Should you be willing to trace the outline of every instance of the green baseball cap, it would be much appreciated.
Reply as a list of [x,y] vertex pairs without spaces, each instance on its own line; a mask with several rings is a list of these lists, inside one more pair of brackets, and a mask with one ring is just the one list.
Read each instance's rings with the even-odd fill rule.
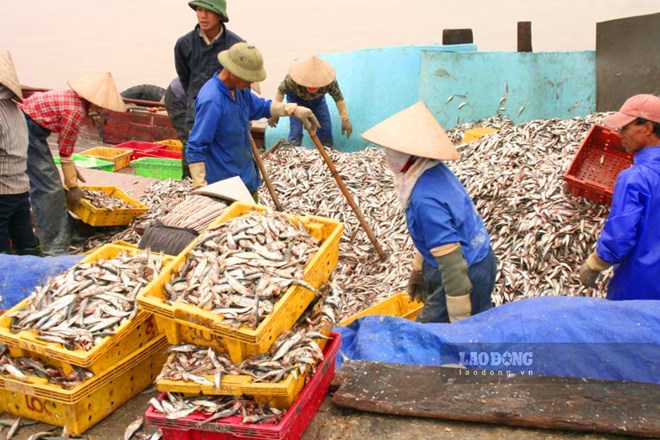
[[194,0],[187,3],[194,11],[198,7],[204,8],[221,16],[223,22],[228,22],[229,20],[226,10],[227,11],[226,0]]

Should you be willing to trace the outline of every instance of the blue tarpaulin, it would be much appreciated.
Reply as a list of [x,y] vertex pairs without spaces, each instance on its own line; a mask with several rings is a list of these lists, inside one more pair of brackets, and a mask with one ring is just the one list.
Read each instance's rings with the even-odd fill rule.
[[1,298],[0,305],[0,309],[8,309],[12,307],[28,296],[35,287],[45,282],[48,278],[61,272],[72,266],[84,257],[81,255],[69,255],[53,257],[20,256],[0,254],[0,294]]
[[342,335],[342,353],[350,359],[436,366],[450,364],[458,364],[470,369],[503,371],[509,373],[581,377],[586,378],[660,383],[660,301],[613,301],[591,298],[569,297],[542,297],[518,301],[501,306],[454,324],[422,324],[399,318],[384,316],[366,316],[347,326],[334,329]]

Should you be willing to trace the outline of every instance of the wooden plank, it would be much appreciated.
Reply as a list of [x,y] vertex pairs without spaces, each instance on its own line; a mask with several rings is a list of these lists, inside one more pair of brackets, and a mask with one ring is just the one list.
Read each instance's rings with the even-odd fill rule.
[[623,434],[647,437],[660,437],[660,385],[642,383],[593,380],[546,376],[521,376],[509,377],[498,372],[486,371],[475,374],[476,370],[356,361],[346,361],[339,370],[332,385],[338,388],[332,400],[336,406],[378,413],[543,428]]

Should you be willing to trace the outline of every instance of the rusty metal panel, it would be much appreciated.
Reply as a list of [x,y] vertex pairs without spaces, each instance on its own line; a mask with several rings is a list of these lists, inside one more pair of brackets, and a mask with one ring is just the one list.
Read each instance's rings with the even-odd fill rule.
[[630,96],[641,93],[651,93],[660,94],[660,13],[620,19],[597,23],[596,50],[596,68],[597,90],[596,108],[598,112],[618,110],[625,100]]

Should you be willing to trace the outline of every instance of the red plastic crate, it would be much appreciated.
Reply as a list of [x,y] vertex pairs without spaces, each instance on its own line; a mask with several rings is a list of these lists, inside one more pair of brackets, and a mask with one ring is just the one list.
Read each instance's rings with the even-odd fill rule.
[[182,159],[182,151],[176,151],[168,150],[166,145],[160,145],[160,148],[144,152],[140,152],[140,157],[162,158],[173,159]]
[[568,190],[572,195],[584,197],[594,202],[611,204],[615,181],[620,172],[633,164],[633,156],[622,149],[620,137],[617,132],[598,125],[593,125],[564,176]]
[[[277,424],[241,424],[241,417],[235,416],[227,418],[222,421],[204,424],[201,430],[197,423],[207,418],[195,414],[175,420],[167,419],[165,415],[155,411],[152,405],[147,410],[145,416],[146,422],[153,427],[160,428],[163,434],[163,440],[242,440],[255,439],[278,440],[295,440],[300,439],[311,422],[327,393],[335,371],[335,359],[341,344],[341,337],[335,333],[331,333],[332,340],[326,346],[324,353],[324,360],[318,367],[316,372],[312,377],[294,403],[287,411],[281,421]],[[159,396],[159,400],[164,398],[164,393]]]
[[134,150],[130,158],[131,161],[141,157],[148,157],[143,154],[151,151],[164,148],[163,144],[151,143],[153,142],[130,141],[119,144],[113,145],[113,148],[122,148]]

